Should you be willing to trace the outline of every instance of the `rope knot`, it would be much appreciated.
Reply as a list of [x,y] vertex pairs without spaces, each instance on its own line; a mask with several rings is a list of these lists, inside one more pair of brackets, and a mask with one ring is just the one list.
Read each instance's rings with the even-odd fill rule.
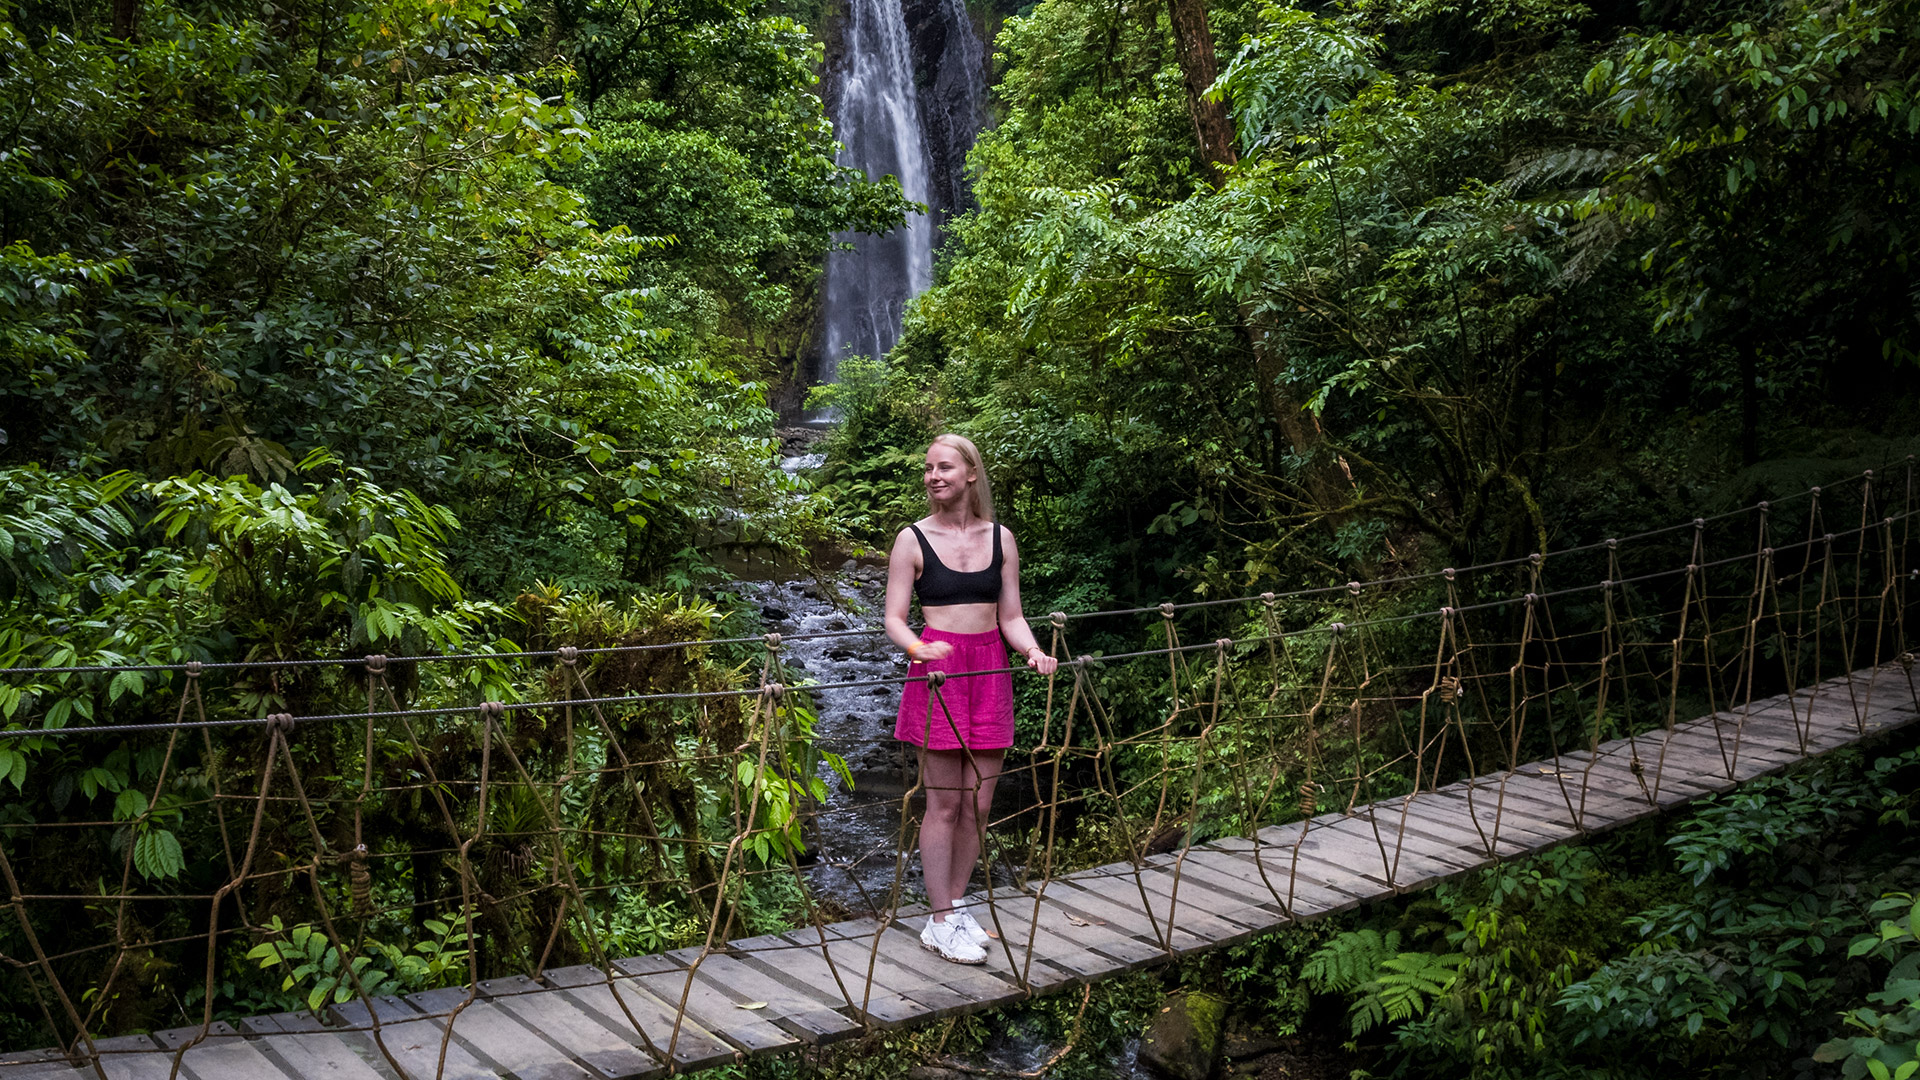
[[1871,481],[1874,475],[1874,470],[1870,469],[1863,470],[1863,480]]
[[578,647],[567,645],[558,648],[558,656],[563,665],[572,666],[577,664],[579,652]]
[[1456,569],[1451,567],[1443,568],[1442,575],[1448,581],[1454,581],[1457,573]]
[[1344,633],[1346,626],[1343,622],[1335,622],[1330,625],[1331,633],[1337,637]]
[[1619,542],[1617,538],[1609,538],[1605,540],[1605,546],[1609,551],[1617,550]]
[[1821,486],[1811,486],[1808,493],[1817,498],[1821,494],[1822,490]]
[[1910,673],[1914,666],[1916,659],[1916,653],[1909,651],[1901,654],[1899,658],[1899,662],[1902,666],[1904,670]]
[[1774,548],[1770,547],[1766,547],[1761,550],[1763,557],[1770,560],[1774,555]]
[[1234,643],[1232,638],[1227,637],[1223,637],[1215,640],[1216,649],[1223,652],[1232,647]]
[[1831,533],[1826,533],[1823,538],[1825,543],[1830,544],[1835,540],[1835,534]]
[[1696,517],[1693,521],[1694,528],[1697,530],[1703,529],[1706,522],[1704,518]]
[[369,675],[382,675],[387,671],[388,657],[384,654],[375,653],[367,655],[362,660]]
[[1461,681],[1460,677],[1456,675],[1450,675],[1440,680],[1439,689],[1442,701],[1446,703],[1454,703],[1460,695]]
[[295,726],[294,720],[291,713],[271,713],[265,718],[270,729],[286,734],[292,732]]
[[186,663],[185,668],[185,673],[188,678],[196,678],[202,674],[204,667],[201,661],[195,660]]
[[1310,780],[1304,780],[1300,785],[1299,808],[1303,817],[1311,818],[1317,812],[1317,795],[1320,785]]
[[784,684],[777,682],[773,682],[764,684],[762,690],[764,695],[773,700],[780,700],[784,695],[787,689]]
[[349,883],[355,917],[364,919],[372,914],[371,875],[367,865],[367,848],[363,842],[347,853]]
[[1067,614],[1062,611],[1054,611],[1049,613],[1049,620],[1052,626],[1056,629],[1064,629],[1067,622]]
[[1070,663],[1075,667],[1082,670],[1089,668],[1093,662],[1093,657],[1087,654],[1083,654],[1074,658]]
[[947,672],[935,670],[928,672],[926,677],[929,690],[935,690],[941,687],[947,679]]
[[503,716],[505,711],[504,703],[497,701],[486,701],[479,704],[479,711],[482,716],[490,720],[496,720]]
[[1159,610],[1164,618],[1172,618],[1175,611],[1175,605],[1170,601],[1159,604]]
[[1600,587],[1604,590],[1609,590],[1615,583],[1610,579],[1603,579],[1600,583]]
[[1350,594],[1356,596],[1360,594],[1362,587],[1361,583],[1357,581],[1351,581],[1347,583],[1347,588]]
[[1531,564],[1536,567],[1540,565],[1543,559],[1543,555],[1538,552],[1529,554],[1528,559]]
[[777,651],[781,646],[782,642],[781,635],[776,632],[770,632],[764,635],[765,645],[769,651]]
[[1525,602],[1530,606],[1536,603],[1539,598],[1539,594],[1530,592],[1525,595]]
[[1455,613],[1456,609],[1450,606],[1443,606],[1440,610],[1440,614],[1445,618],[1451,618]]
[[1685,569],[1688,574],[1692,574],[1698,571],[1700,568],[1697,564],[1689,563]]
[[1276,599],[1275,593],[1271,591],[1267,591],[1260,594],[1260,599],[1267,607],[1272,607]]
[[1762,501],[1757,504],[1757,507],[1762,514],[1770,513],[1770,501]]

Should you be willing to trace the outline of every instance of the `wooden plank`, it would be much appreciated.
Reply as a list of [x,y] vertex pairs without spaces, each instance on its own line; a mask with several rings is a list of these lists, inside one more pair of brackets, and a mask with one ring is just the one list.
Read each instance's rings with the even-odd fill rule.
[[1308,836],[1321,835],[1327,851],[1342,850],[1379,865],[1383,847],[1387,861],[1381,869],[1382,875],[1391,870],[1393,885],[1404,888],[1437,881],[1476,868],[1482,860],[1450,849],[1445,851],[1419,844],[1418,837],[1404,843],[1393,831],[1356,816],[1348,816],[1310,832]]
[[[1271,844],[1266,837],[1284,833],[1277,830],[1262,830],[1256,841],[1240,836],[1222,836],[1203,848],[1245,866],[1246,878],[1257,885],[1264,879],[1294,911],[1312,911],[1321,915],[1367,903],[1384,892],[1384,885],[1341,870],[1335,878],[1315,859],[1303,859],[1291,840],[1285,844]],[[1233,867],[1219,864],[1218,870],[1233,875]],[[1286,830],[1283,835],[1298,838],[1301,830]]]
[[1470,801],[1467,787],[1461,786],[1439,789],[1427,795],[1436,807],[1449,808],[1463,820],[1477,820],[1490,836],[1497,832],[1502,839],[1513,838],[1524,845],[1531,853],[1582,835],[1571,827],[1544,823],[1515,812],[1510,808],[1504,813],[1498,813],[1495,804],[1485,792],[1476,792]]
[[90,1067],[83,1071],[75,1066],[60,1052],[49,1049],[0,1052],[0,1080],[94,1080],[99,1080]]
[[[1156,947],[1096,924],[1078,925],[1067,919],[1064,911],[1044,902],[1038,905],[1025,895],[996,900],[997,918],[1003,937],[987,946],[990,966],[1000,962],[1002,947],[1012,952],[1011,971],[1030,973],[1043,962],[1077,980],[1088,981],[1141,967],[1161,960],[1165,955]],[[1025,956],[1030,949],[1036,962],[1029,966]]]
[[649,1080],[666,1074],[666,1068],[635,1039],[607,1025],[560,994],[542,990],[501,996],[492,1000],[497,1007],[566,1048],[598,1074],[613,1080]]
[[[1473,779],[1467,783],[1473,792],[1476,803],[1484,803],[1500,814],[1519,812],[1526,820],[1547,826],[1580,832],[1574,813],[1558,785],[1540,776],[1514,772]],[[1577,784],[1573,786],[1574,807],[1579,807]]]
[[1125,893],[1096,879],[1090,882],[1077,878],[1065,878],[1056,881],[1049,890],[1049,898],[1082,917],[1104,921],[1111,929],[1130,934],[1150,944],[1167,943],[1178,954],[1207,947],[1217,941],[1238,938],[1238,928],[1222,923],[1210,925],[1169,925],[1164,918],[1164,908],[1151,919],[1141,906],[1137,887],[1127,883]]
[[901,970],[915,973],[921,980],[944,987],[958,996],[972,1000],[1009,993],[1020,994],[1020,988],[1003,972],[992,972],[987,965],[966,965],[949,962],[921,943],[919,935],[925,921],[924,917],[906,921],[895,919],[882,924],[872,919],[860,919],[834,925],[849,940],[863,949],[874,948],[877,931],[879,955]]
[[[1392,891],[1385,884],[1340,864],[1332,857],[1320,854],[1319,838],[1307,839],[1295,828],[1261,830],[1257,838],[1258,847],[1242,838],[1223,838],[1214,842],[1214,846],[1250,862],[1260,860],[1270,869],[1276,865],[1291,870],[1296,892],[1314,888],[1328,895],[1348,897],[1336,910],[1371,901]],[[1275,842],[1275,837],[1286,837],[1285,843]]]
[[[1198,913],[1236,926],[1251,933],[1265,932],[1284,920],[1278,911],[1261,904],[1248,902],[1231,893],[1224,893],[1211,889],[1194,874],[1186,874],[1184,864],[1168,863],[1146,867],[1138,876],[1138,882],[1147,889],[1156,915],[1164,920],[1170,919],[1177,925],[1187,926],[1190,914]],[[1131,873],[1113,876],[1109,880],[1131,884],[1135,879]]]
[[368,1039],[356,1033],[336,1033],[326,1029],[312,1013],[282,1013],[245,1019],[241,1024],[242,1030],[269,1037],[261,1040],[260,1046],[272,1057],[279,1061],[290,1075],[310,1080],[393,1080],[397,1075]]
[[171,1080],[173,1072],[171,1055],[161,1055],[157,1044],[144,1034],[94,1040],[93,1046],[99,1057],[99,1063],[109,1080]]
[[766,1003],[762,1016],[809,1043],[827,1043],[860,1034],[862,1026],[839,1011],[824,997],[775,980],[727,954],[715,953],[707,957],[700,967],[701,974],[738,1004]]
[[1244,871],[1235,866],[1236,873],[1226,873],[1205,857],[1221,858],[1222,852],[1201,846],[1174,853],[1151,857],[1146,860],[1148,866],[1157,868],[1170,877],[1177,876],[1183,892],[1188,883],[1198,884],[1208,892],[1228,898],[1236,905],[1262,914],[1270,921],[1285,921],[1290,915],[1285,896],[1286,874],[1269,872],[1272,888],[1259,879],[1257,868],[1249,867]]
[[892,1028],[927,1014],[927,1007],[884,985],[866,986],[864,957],[858,969],[841,967],[836,956],[830,965],[813,929],[793,931],[793,940],[779,934],[729,943],[736,957],[761,973],[790,986],[827,997],[830,1003],[838,1000],[843,985],[851,1001],[838,1005],[878,1026]]
[[1506,834],[1509,830],[1543,839],[1558,840],[1569,832],[1569,826],[1551,823],[1528,814],[1501,813],[1498,801],[1492,793],[1462,781],[1430,790],[1422,794],[1422,799],[1460,815],[1461,819],[1478,821],[1482,829],[1491,833],[1497,820],[1501,820],[1501,833]]
[[[1220,840],[1187,851],[1182,866],[1182,875],[1194,875],[1216,889],[1236,893],[1251,902],[1260,903],[1296,921],[1344,909],[1361,902],[1358,898],[1320,886],[1293,874],[1290,849],[1278,849],[1251,843],[1237,854],[1220,846]],[[1238,843],[1247,843],[1239,838],[1232,838]]]
[[[793,1047],[800,1039],[760,1016],[758,1010],[747,1010],[707,978],[701,978],[697,969],[685,968],[648,975],[637,975],[634,980],[672,1008],[682,1009],[703,1028],[748,1053],[760,1053]],[[615,967],[626,972],[629,960],[615,961]],[[666,959],[677,961],[690,958],[670,954]],[[634,965],[638,967],[651,967],[656,965]]]
[[[358,1001],[332,1006],[330,1012],[340,1024],[366,1030],[368,1037],[381,1044],[406,1073],[415,1080],[496,1080],[496,1073],[476,1058],[456,1040],[448,1039],[441,1028],[402,999],[391,997],[378,997],[369,1002]],[[371,1029],[374,1016],[380,1020],[379,1031]]]
[[532,1029],[518,1022],[512,1015],[486,999],[469,1000],[470,994],[466,988],[446,988],[408,995],[406,1000],[424,1013],[446,1015],[433,1021],[437,1028],[452,1030],[456,1039],[500,1072],[511,1074],[519,1080],[590,1080],[587,1070]]
[[1507,835],[1497,839],[1490,834],[1483,837],[1465,815],[1423,797],[1381,805],[1374,813],[1382,829],[1405,835],[1409,843],[1419,840],[1430,846],[1430,850],[1451,852],[1476,867],[1492,861],[1493,857],[1488,850],[1489,842],[1504,855],[1517,854],[1528,850],[1527,846]]
[[190,1046],[181,1057],[182,1068],[194,1080],[287,1080],[287,1076],[228,1023],[216,1022],[206,1028],[204,1035],[200,1026],[169,1029],[155,1033],[152,1037],[171,1057]]
[[[827,927],[826,953],[844,974],[851,992],[864,995],[870,972],[874,994],[885,990],[894,992],[917,1005],[919,1020],[968,1011],[974,1000],[943,983],[926,979],[915,968],[903,967],[889,953],[885,939],[877,942],[869,934],[854,938],[845,933],[845,923]],[[914,953],[922,950],[916,938],[910,942]],[[813,936],[813,949],[820,949],[817,936]]]
[[649,1047],[655,1056],[671,1053],[673,1064],[684,1072],[734,1060],[735,1048],[702,1029],[696,1021],[678,1018],[673,1009],[624,977],[609,981],[606,973],[595,967],[583,965],[544,972],[543,976],[569,1004],[579,1007],[616,1032],[625,1035],[636,1021],[640,1026],[634,1037],[635,1044]]
[[1122,930],[1106,925],[1104,920],[1090,920],[1057,903],[1052,894],[1056,881],[1042,882],[1042,892],[1035,897],[1018,896],[1001,903],[1002,919],[1010,919],[1009,927],[1037,926],[1038,933],[1049,935],[1075,950],[1094,950],[1106,959],[1080,961],[1073,952],[1062,951],[1067,959],[1085,966],[1119,963],[1122,970],[1133,970],[1163,962],[1166,954],[1157,943],[1142,940]]
[[1186,897],[1170,903],[1170,886],[1163,880],[1161,889],[1155,889],[1155,879],[1161,877],[1162,871],[1155,869],[1137,871],[1129,865],[1116,864],[1073,876],[1071,880],[1075,887],[1133,912],[1150,915],[1164,929],[1170,928],[1213,943],[1225,943],[1249,937],[1265,920],[1250,925],[1209,910]]
[[1748,731],[1736,725],[1716,732],[1715,725],[1687,725],[1676,728],[1669,740],[1670,745],[1690,745],[1704,750],[1712,748],[1723,749],[1725,760],[1733,764],[1735,780],[1741,781],[1796,761],[1803,757],[1797,745],[1779,745],[1767,739],[1760,730]]

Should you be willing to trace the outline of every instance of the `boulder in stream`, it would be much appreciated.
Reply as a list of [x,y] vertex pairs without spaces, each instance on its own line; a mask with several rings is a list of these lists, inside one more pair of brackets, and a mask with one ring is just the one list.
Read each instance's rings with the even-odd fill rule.
[[1211,1080],[1221,1054],[1227,1003],[1223,998],[1200,992],[1171,994],[1150,1024],[1139,1048],[1139,1059],[1170,1080]]

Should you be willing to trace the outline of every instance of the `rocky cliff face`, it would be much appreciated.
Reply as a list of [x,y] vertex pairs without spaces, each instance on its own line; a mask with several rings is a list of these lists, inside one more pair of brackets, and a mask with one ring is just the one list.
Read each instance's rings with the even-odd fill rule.
[[966,156],[986,118],[986,53],[978,30],[963,0],[901,0],[912,53],[920,111],[932,164],[932,195],[937,221],[970,208],[971,200],[964,172]]

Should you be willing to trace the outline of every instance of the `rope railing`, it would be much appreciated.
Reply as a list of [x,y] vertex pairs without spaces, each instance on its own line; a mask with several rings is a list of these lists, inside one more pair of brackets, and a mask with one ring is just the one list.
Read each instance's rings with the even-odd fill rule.
[[[1057,673],[1020,676],[1021,730],[979,838],[989,871],[979,920],[995,933],[987,970],[900,1004],[903,979],[939,975],[897,949],[902,920],[917,919],[915,862],[925,779],[870,796],[837,755],[890,739],[815,731],[819,713],[848,696],[926,684],[926,726],[943,725],[958,676],[892,676],[810,683],[787,663],[790,644],[806,637],[872,637],[871,629],[722,640],[760,650],[748,668],[731,668],[700,641],[461,656],[324,661],[350,675],[304,692],[335,711],[270,711],[207,684],[215,663],[99,670],[183,673],[149,720],[43,728],[25,711],[0,743],[26,764],[0,805],[0,992],[11,1028],[105,1079],[116,1054],[166,1054],[176,1075],[199,1047],[268,1037],[278,1020],[236,1031],[228,1023],[310,1010],[396,1077],[438,1077],[501,1054],[474,1025],[510,1022],[502,980],[532,979],[512,992],[553,993],[648,1066],[678,1071],[787,1046],[808,1023],[866,1025],[955,1007],[938,994],[1049,992],[1089,978],[1058,950],[1083,929],[1114,954],[1171,959],[1239,931],[1296,919],[1595,829],[1871,733],[1893,710],[1918,707],[1907,624],[1920,594],[1912,468],[1885,492],[1865,473],[1843,528],[1810,491],[1804,531],[1776,538],[1771,503],[1539,556],[1345,586],[1036,619]],[[476,702],[474,684],[395,671],[406,660],[506,659],[532,661]],[[727,1005],[728,978],[814,995],[838,1021],[805,1012],[756,1021],[744,989]],[[1093,614],[1150,616],[1146,648],[1085,650]],[[1513,572],[1492,596],[1469,589],[1469,574]],[[827,855],[837,828],[869,830]]]
[[[1202,610],[1260,601],[1300,599],[1411,584],[1522,566],[1548,558],[1558,558],[1616,547],[1740,517],[1802,499],[1818,500],[1823,489],[1817,486],[1770,500],[1629,535],[1536,554],[1438,570],[1287,591],[1060,614],[1071,621],[1159,613],[1171,606],[1174,611]],[[267,658],[230,661],[190,661],[162,664],[31,665],[0,667],[0,675],[101,674],[124,672],[198,673],[279,668],[349,667],[366,663],[366,656],[322,658]],[[386,663],[406,663],[558,659],[571,647],[555,649],[408,655],[379,655]],[[574,648],[573,654],[583,656],[652,652],[697,647],[752,645],[763,639],[758,635]],[[852,629],[805,632],[786,636],[789,641],[833,640],[869,636],[871,631]],[[1870,482],[1875,470],[1868,469],[1839,483]],[[1906,466],[1911,471],[1915,456],[1907,455]]]

